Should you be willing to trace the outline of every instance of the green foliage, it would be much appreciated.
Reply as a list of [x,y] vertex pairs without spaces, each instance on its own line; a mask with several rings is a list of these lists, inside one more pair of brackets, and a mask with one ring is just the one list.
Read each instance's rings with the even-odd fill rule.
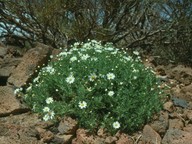
[[132,132],[138,129],[150,119],[152,115],[160,110],[162,105],[161,96],[162,91],[159,87],[159,84],[153,72],[142,64],[138,52],[134,51],[132,56],[127,55],[127,53],[114,47],[109,43],[103,46],[98,42],[94,40],[85,43],[75,43],[69,51],[64,51],[57,55],[57,60],[50,62],[48,66],[44,67],[40,70],[39,75],[34,79],[32,84],[26,89],[26,93],[24,98],[26,103],[31,107],[34,112],[39,113],[45,121],[50,120],[57,120],[58,117],[69,116],[77,119],[80,126],[88,129],[93,132],[101,127],[106,129],[109,132],[114,133],[118,130],[126,132]]

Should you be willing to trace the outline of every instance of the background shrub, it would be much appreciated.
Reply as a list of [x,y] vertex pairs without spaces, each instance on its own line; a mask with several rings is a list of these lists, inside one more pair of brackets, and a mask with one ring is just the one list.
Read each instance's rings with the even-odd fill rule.
[[28,1],[24,0],[0,0],[0,39],[5,39],[5,44],[18,44],[23,47],[28,47],[35,42],[40,42],[58,48],[73,44],[74,41],[81,41],[85,42],[88,39],[93,39],[100,40],[103,42],[112,42],[114,45],[123,47],[134,50],[137,48],[143,49],[152,55],[159,56],[161,63],[169,64],[171,60],[175,63],[183,63],[191,66],[192,56],[191,52],[192,22],[192,0],[186,0],[179,1],[173,0],[166,1],[158,0],[88,0],[84,1],[78,0],[71,0],[70,2],[66,0],[53,0],[55,1],[39,0]]
[[102,127],[108,131],[113,133],[119,130],[127,132],[131,132],[141,128],[142,125],[149,121],[152,115],[160,110],[162,105],[161,98],[161,89],[159,88],[159,84],[153,72],[142,64],[140,58],[139,53],[135,50],[132,56],[129,55],[125,52],[114,47],[112,44],[108,43],[103,47],[100,42],[93,40],[86,43],[75,43],[72,48],[68,51],[65,50],[57,56],[57,61],[50,62],[48,66],[42,68],[37,76],[26,90],[25,98],[25,102],[46,121],[49,120],[55,120],[59,117],[70,116],[77,119],[80,126],[88,129],[93,132],[99,128]]

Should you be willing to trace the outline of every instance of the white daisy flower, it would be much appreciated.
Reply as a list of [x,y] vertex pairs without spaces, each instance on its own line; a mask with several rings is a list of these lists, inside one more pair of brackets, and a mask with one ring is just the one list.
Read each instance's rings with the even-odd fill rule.
[[49,73],[52,74],[56,71],[55,70],[52,66],[48,66],[44,68],[44,71]]
[[77,60],[77,58],[78,57],[74,56],[70,58],[71,63],[72,62]]
[[48,121],[49,119],[53,119],[55,115],[56,114],[52,111],[50,112],[49,112],[45,115],[44,115],[43,119],[44,121]]
[[23,90],[23,88],[18,88],[14,90],[14,93],[15,95]]
[[49,113],[50,119],[53,119],[55,115],[56,114],[52,111],[50,112]]
[[90,87],[86,89],[90,92],[92,91],[92,88]]
[[118,51],[113,51],[115,52],[112,52],[110,53],[114,55],[117,54]]
[[123,82],[118,83],[121,85],[123,85]]
[[45,114],[47,115],[44,115],[43,119],[44,121],[48,121],[50,118],[49,114]]
[[89,76],[89,80],[93,82],[97,77],[98,76],[94,73],[93,73]]
[[50,110],[50,108],[48,107],[44,107],[43,110],[43,112],[49,112]]
[[50,97],[46,99],[46,103],[48,104],[53,103],[53,99],[54,98]]
[[32,88],[32,86],[29,86],[26,90],[26,91],[30,91]]
[[70,84],[72,84],[75,80],[74,76],[72,75],[70,75],[70,76],[66,78],[66,82]]
[[95,57],[94,57],[90,59],[92,60],[90,61],[97,61],[99,59]]
[[66,52],[62,52],[57,55],[59,56],[67,56],[69,54]]
[[83,52],[87,50],[85,48],[81,48],[81,49],[79,50]]
[[115,78],[115,75],[112,73],[108,73],[107,75],[107,79],[110,80]]
[[108,94],[109,96],[113,96],[114,95],[114,91],[109,91]]
[[74,45],[74,47],[76,47],[80,45],[80,43],[79,42],[75,42]]
[[155,90],[153,89],[155,88],[151,88],[151,91]]
[[124,56],[123,58],[127,61],[131,61],[133,59],[129,56]]
[[139,71],[140,70],[133,69],[132,73],[133,72],[135,73]]
[[40,77],[38,75],[37,77],[33,79],[33,82],[38,82]]
[[133,55],[134,54],[138,56],[139,54],[139,52],[137,51],[133,51]]
[[120,123],[117,121],[113,123],[113,128],[117,129],[120,128]]
[[34,104],[32,108],[32,109],[34,112],[36,108],[36,104]]
[[112,47],[107,47],[109,48],[105,48],[105,50],[109,51],[113,51],[115,49]]
[[82,55],[81,59],[83,60],[87,60],[90,56],[87,54],[83,55]]
[[79,102],[79,106],[82,110],[83,109],[87,107],[87,103],[85,101],[81,101]]
[[101,53],[103,51],[99,49],[95,49],[95,52]]

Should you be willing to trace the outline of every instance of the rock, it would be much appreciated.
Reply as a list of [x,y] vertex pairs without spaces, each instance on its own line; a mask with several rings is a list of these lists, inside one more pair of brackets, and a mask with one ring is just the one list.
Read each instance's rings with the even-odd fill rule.
[[17,66],[22,60],[22,58],[8,58],[4,59],[1,65],[2,68],[5,67]]
[[8,48],[0,46],[0,57],[2,58],[7,54]]
[[3,59],[0,65],[0,84],[1,86],[5,86],[7,84],[7,80],[10,75],[17,65],[20,63],[21,59],[22,58],[10,58],[8,59]]
[[97,131],[97,135],[101,137],[105,137],[106,135],[105,130],[102,128],[101,128]]
[[164,110],[167,110],[169,112],[173,112],[173,102],[169,101],[167,102],[163,105]]
[[185,111],[187,119],[191,121],[192,121],[192,110],[187,110]]
[[50,54],[54,56],[52,57],[55,57],[64,50],[60,49],[53,49],[52,54]]
[[169,121],[168,120],[169,117],[168,112],[161,112],[159,118],[149,125],[155,130],[155,131],[162,135],[164,135],[166,131],[168,128]]
[[169,119],[169,129],[174,129],[172,128],[178,129],[182,129],[184,126],[184,122],[183,124],[182,120],[178,119]]
[[16,66],[5,66],[7,67],[0,68],[0,78],[3,77],[7,77],[8,78],[11,73],[15,67]]
[[30,112],[26,112],[28,113],[24,113],[17,115],[11,115],[4,117],[0,117],[0,123],[9,124],[13,124],[22,125],[24,127],[35,127],[37,123],[41,121],[38,115],[37,114],[33,114]]
[[38,140],[37,139],[37,131],[31,127],[24,127],[20,125],[12,124],[4,124],[0,123],[0,143],[3,144],[24,144],[28,143],[43,144],[43,143]]
[[42,129],[47,129],[53,126],[55,124],[53,122],[49,121],[39,121],[34,125],[37,127],[44,128]]
[[40,120],[37,114],[33,114],[29,112],[28,113],[24,113],[17,115],[11,115],[4,117],[0,117],[0,144],[22,144],[31,143],[38,144],[42,144],[44,143],[40,141],[38,137],[38,133],[36,129],[35,128],[36,123],[40,122]]
[[188,109],[192,110],[192,102],[191,100],[188,104]]
[[173,99],[172,97],[173,102],[175,106],[179,106],[183,108],[187,108],[188,106],[188,104],[186,100],[179,98],[174,97]]
[[113,136],[108,136],[107,138],[106,136],[105,143],[108,144],[114,144],[117,139],[117,137]]
[[159,134],[155,131],[148,125],[145,125],[143,131],[143,135],[142,140],[144,143],[148,143],[161,144],[161,138]]
[[6,86],[0,86],[0,100],[1,98],[0,105],[0,116],[7,116],[5,115],[20,113],[25,112],[30,110],[23,105],[21,105],[21,104],[16,98],[14,94],[14,90],[10,87]]
[[182,87],[181,90],[186,93],[187,92],[191,93],[192,95],[192,84],[190,84],[190,85]]
[[184,131],[192,133],[192,124],[189,124],[187,125],[183,128]]
[[88,131],[83,129],[78,129],[76,133],[76,138],[72,140],[72,144],[101,144],[105,143],[105,139],[97,136],[95,135],[91,135],[93,134],[88,133]]
[[54,134],[50,131],[48,131],[42,128],[38,127],[36,127],[37,132],[38,131],[41,141],[45,143],[49,143],[54,137]]
[[192,84],[189,85],[181,88],[181,90],[186,96],[187,97],[191,98],[192,101]]
[[104,144],[105,139],[100,137],[95,137],[94,140],[94,144]]
[[192,81],[192,69],[190,67],[186,67],[182,65],[177,65],[177,66],[169,70],[171,71],[168,72],[168,76],[173,78],[178,81],[184,84],[185,85],[187,85],[191,83]]
[[71,144],[73,137],[73,135],[57,135],[59,134],[55,135],[55,137],[53,141],[54,143],[61,144]]
[[129,138],[127,134],[121,133],[123,134],[120,134],[119,138],[116,142],[116,144],[134,144],[133,140]]
[[70,134],[74,135],[78,127],[78,125],[77,121],[69,117],[64,117],[63,120],[60,121],[58,128],[60,134]]
[[166,75],[166,71],[164,66],[160,65],[156,67],[156,71],[158,75],[165,76]]
[[35,72],[35,71],[38,66],[42,66],[42,65],[47,63],[48,59],[51,49],[50,47],[45,45],[41,44],[30,50],[26,52],[22,59],[21,63],[14,69],[11,75],[8,79],[8,84],[14,85],[16,87],[21,87],[25,85],[25,84],[31,80],[33,74],[34,76]]
[[164,137],[163,136],[162,144],[192,144],[192,133],[184,131],[177,129],[169,129],[166,133]]
[[94,135],[89,135],[89,134],[86,130],[82,129],[78,129],[76,133],[76,138],[72,140],[72,144],[85,144],[83,143],[94,144],[95,143],[95,139],[97,139],[92,136]]

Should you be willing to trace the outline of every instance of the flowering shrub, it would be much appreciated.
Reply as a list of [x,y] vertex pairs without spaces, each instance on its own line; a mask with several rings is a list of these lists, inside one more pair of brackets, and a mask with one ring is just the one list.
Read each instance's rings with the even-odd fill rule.
[[45,121],[50,120],[57,120],[57,118],[65,116],[70,116],[77,119],[80,127],[83,127],[94,131],[101,127],[110,132],[115,132],[119,130],[126,132],[131,132],[139,128],[150,119],[153,114],[161,109],[160,95],[161,91],[159,87],[155,76],[150,69],[144,67],[144,66],[141,62],[138,52],[134,52],[132,57],[125,52],[114,47],[109,43],[103,46],[98,42],[93,40],[86,43],[75,43],[69,51],[64,51],[57,55],[57,60],[49,63],[49,65],[41,69],[38,75],[29,86],[26,90],[26,93],[24,98],[26,103],[31,107],[33,111],[39,113]]

